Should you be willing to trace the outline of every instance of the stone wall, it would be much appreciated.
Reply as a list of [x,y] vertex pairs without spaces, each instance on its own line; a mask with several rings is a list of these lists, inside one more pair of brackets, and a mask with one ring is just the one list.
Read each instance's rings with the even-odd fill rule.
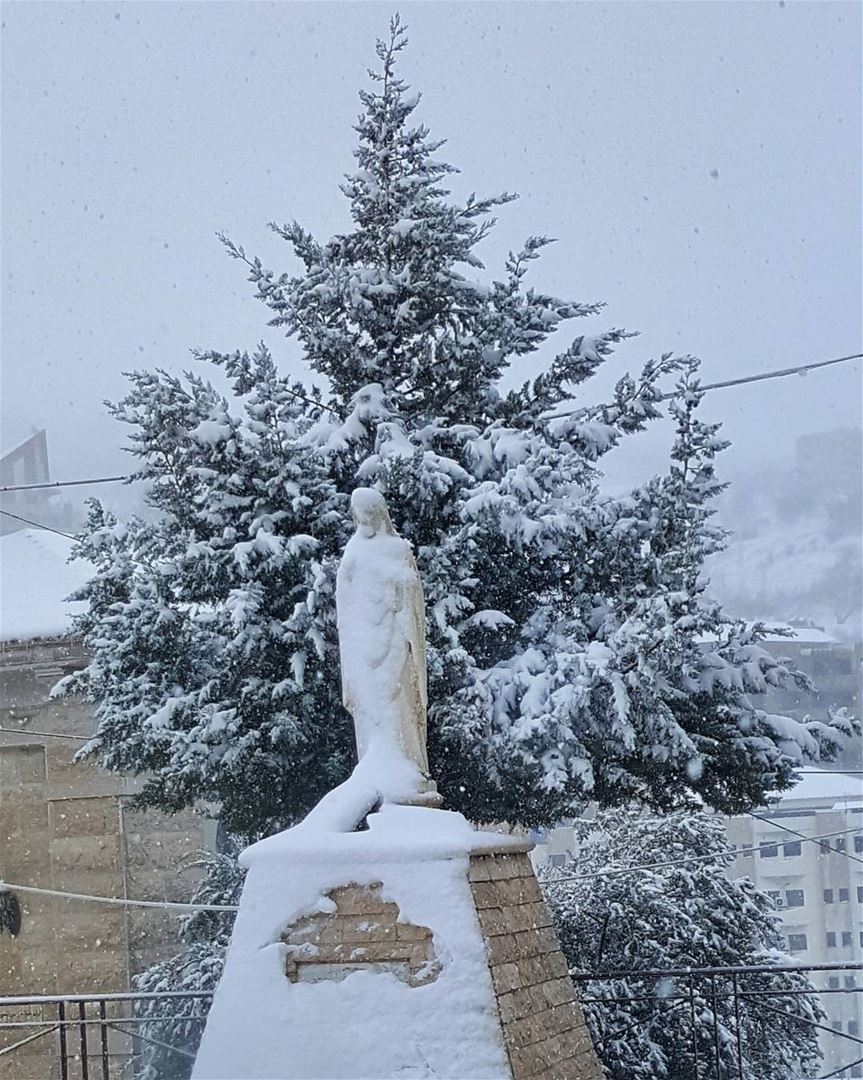
[[[212,824],[200,814],[187,813],[171,816],[129,810],[134,787],[120,777],[97,768],[92,762],[74,762],[74,754],[95,726],[89,704],[81,698],[49,699],[50,690],[60,677],[85,663],[85,655],[77,642],[64,640],[4,645],[0,654],[0,790],[0,880],[78,893],[157,900],[186,900],[194,886],[194,874],[179,872],[189,854],[211,844]],[[0,934],[0,997],[127,991],[133,974],[177,949],[177,914],[142,908],[128,908],[20,893],[21,929],[16,938]],[[48,1036],[0,1059],[0,1080],[48,1080],[55,1072],[56,1036]],[[0,1048],[33,1032],[19,1028],[0,1031]],[[0,1020],[22,1020],[21,1011],[11,1007],[0,1011]],[[128,1053],[128,1047],[112,1036],[112,1052]]]
[[470,882],[485,945],[513,1080],[601,1080],[603,1073],[593,1048],[580,1006],[527,853],[478,855],[471,857]]

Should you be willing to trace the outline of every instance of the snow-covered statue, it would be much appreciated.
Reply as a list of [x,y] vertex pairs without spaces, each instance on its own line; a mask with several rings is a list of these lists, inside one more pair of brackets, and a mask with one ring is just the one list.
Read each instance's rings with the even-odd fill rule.
[[392,524],[385,499],[375,489],[357,488],[351,495],[351,508],[356,530],[347,544],[337,574],[336,601],[340,651],[343,703],[354,719],[359,762],[358,770],[377,785],[383,798],[388,802],[435,805],[441,802],[429,774],[426,741],[427,709],[427,678],[425,644],[425,608],[421,582],[409,542],[398,536]]

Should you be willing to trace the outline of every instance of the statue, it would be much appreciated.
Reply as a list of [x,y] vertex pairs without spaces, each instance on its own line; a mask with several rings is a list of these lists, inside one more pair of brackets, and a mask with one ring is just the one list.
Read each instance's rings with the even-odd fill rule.
[[441,802],[434,783],[429,776],[426,742],[427,708],[427,679],[425,645],[425,607],[421,583],[410,545],[395,532],[384,497],[375,489],[357,488],[351,495],[351,508],[356,531],[347,544],[337,574],[336,602],[339,638],[343,703],[354,719],[360,770],[371,772],[385,801],[435,806]]

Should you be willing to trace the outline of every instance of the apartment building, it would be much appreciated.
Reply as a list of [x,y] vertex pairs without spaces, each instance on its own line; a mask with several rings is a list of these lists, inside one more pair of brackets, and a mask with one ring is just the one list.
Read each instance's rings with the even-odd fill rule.
[[[730,877],[749,877],[761,889],[773,897],[780,910],[787,951],[804,966],[863,963],[863,786],[859,775],[806,771],[798,786],[760,814],[730,818],[726,827],[730,845],[740,850],[728,872]],[[863,972],[850,970],[811,973],[813,984],[823,991],[821,1002],[827,1017],[826,1024],[838,1034],[821,1033],[825,1074],[861,1057],[859,1039],[863,1030]],[[863,1077],[863,1068],[859,1067],[837,1075]]]

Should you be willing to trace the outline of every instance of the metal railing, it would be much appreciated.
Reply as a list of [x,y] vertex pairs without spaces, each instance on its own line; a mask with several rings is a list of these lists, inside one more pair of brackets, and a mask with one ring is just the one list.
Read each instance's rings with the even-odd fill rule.
[[[688,1066],[682,1074],[697,1080],[747,1080],[746,1061],[752,1048],[746,1045],[747,1016],[752,1010],[808,1025],[822,1037],[829,1034],[847,1044],[849,1053],[839,1066],[826,1065],[818,1080],[863,1075],[863,1038],[787,1009],[788,1000],[812,991],[758,985],[758,980],[782,973],[808,973],[818,996],[861,995],[863,986],[855,985],[863,964],[841,964],[587,972],[573,974],[599,1050],[602,1044],[622,1037],[635,1026],[649,1024],[679,1010],[683,1014],[677,1037],[685,1044]],[[12,997],[0,997],[0,1080],[26,1075],[46,1080],[134,1080],[137,1064],[148,1051],[158,1050],[177,1062],[178,1074],[186,1075],[205,1021],[205,1004],[213,995],[205,992],[155,992]],[[608,1027],[607,1018],[599,1023],[596,1017],[614,1005],[638,1006],[639,1020],[623,1028]],[[185,1034],[185,1047],[171,1041],[181,1029]],[[16,1058],[20,1065],[29,1057],[27,1069],[13,1065]]]
[[[615,970],[571,973],[593,1031],[595,1047],[601,1052],[601,1044],[621,1038],[636,1026],[647,1027],[655,1020],[667,1022],[667,1014],[679,1010],[684,1014],[676,1032],[685,1062],[681,1074],[696,1080],[744,1080],[758,1070],[746,1065],[753,1049],[769,1055],[770,1043],[760,1047],[747,1046],[747,1022],[754,1013],[775,1023],[780,1016],[786,1023],[799,1024],[818,1033],[823,1050],[826,1035],[843,1042],[850,1051],[838,1066],[825,1055],[824,1069],[817,1079],[863,1077],[863,1038],[787,1007],[796,999],[816,993],[823,1007],[825,997],[857,995],[856,1017],[860,1018],[863,988],[851,972],[863,972],[863,963],[836,963],[817,965],[754,966],[670,969],[641,971]],[[601,1014],[614,1005],[641,1006],[638,1023],[605,1031],[606,1023]],[[812,988],[771,987],[757,984],[772,975],[805,972],[813,983]],[[837,985],[828,985],[831,973]]]
[[137,1061],[146,1047],[154,1047],[182,1059],[194,1059],[194,1052],[154,1036],[152,1028],[182,1024],[185,1029],[198,1029],[199,1037],[205,1022],[206,1010],[195,1016],[166,1009],[166,1015],[154,1015],[150,1007],[155,1003],[176,1003],[179,1008],[190,1003],[210,1001],[212,992],[172,992],[45,995],[0,997],[0,1080],[10,1080],[24,1073],[52,1080],[134,1080]]

